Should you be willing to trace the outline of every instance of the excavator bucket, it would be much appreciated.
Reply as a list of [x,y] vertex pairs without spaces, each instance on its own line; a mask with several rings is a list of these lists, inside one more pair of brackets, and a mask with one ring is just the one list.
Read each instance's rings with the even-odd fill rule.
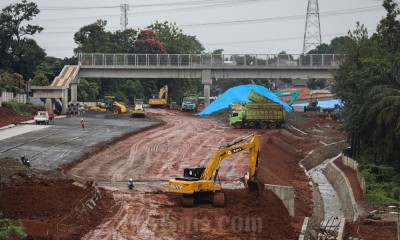
[[244,182],[246,189],[247,189],[252,192],[253,191],[257,191],[258,189],[258,181],[255,179],[251,180],[249,177],[249,173],[246,173],[245,177],[244,175]]

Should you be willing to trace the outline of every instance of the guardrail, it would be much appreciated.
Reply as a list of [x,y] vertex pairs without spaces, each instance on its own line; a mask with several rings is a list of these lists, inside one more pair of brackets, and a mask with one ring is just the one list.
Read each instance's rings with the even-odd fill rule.
[[302,68],[311,67],[338,68],[339,62],[343,55],[327,54],[123,54],[89,53],[79,53],[79,65],[84,66],[118,66],[141,67],[188,67],[192,68],[201,67],[224,67],[229,68],[242,67],[258,67],[262,68],[271,67],[283,67]]

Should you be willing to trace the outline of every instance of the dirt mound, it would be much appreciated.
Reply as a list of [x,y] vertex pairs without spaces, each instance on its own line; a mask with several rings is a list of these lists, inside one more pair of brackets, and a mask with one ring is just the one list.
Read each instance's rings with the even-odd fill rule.
[[168,217],[168,222],[161,221],[156,236],[162,238],[166,236],[174,229],[179,235],[178,239],[269,239],[273,240],[290,239],[295,239],[298,234],[294,230],[292,224],[292,220],[282,202],[271,192],[267,190],[263,192],[249,192],[243,189],[239,190],[229,190],[224,190],[226,200],[226,204],[224,208],[218,208],[214,207],[210,204],[199,204],[194,208],[184,208],[180,206],[179,195],[176,194],[166,193],[170,201],[178,203],[171,208]]
[[110,209],[115,203],[108,193],[103,191],[101,199],[98,201],[95,209],[86,213],[80,218],[76,218],[75,213],[76,207],[81,208],[83,203],[87,200],[87,196],[93,193],[93,188],[86,189],[73,185],[71,180],[24,179],[26,180],[0,185],[0,211],[8,218],[21,220],[29,236],[28,239],[78,239],[93,227],[97,225],[106,217],[110,214]]
[[0,107],[0,127],[3,127],[12,124],[16,124],[25,121],[32,120],[33,118],[33,116],[27,115],[29,116],[24,115],[20,115],[14,111],[14,109],[10,107],[5,106],[1,106],[3,107]]
[[21,220],[29,237],[26,239],[78,239],[93,227],[97,225],[106,217],[110,214],[110,207],[114,206],[115,202],[108,192],[101,190],[102,198],[97,203],[95,210],[89,212],[79,219],[73,218],[73,222],[69,221],[68,227],[59,224],[63,219],[73,212],[77,206],[82,206],[82,200],[86,200],[89,195],[93,193],[94,188],[85,189],[74,185],[72,180],[68,180],[58,172],[50,171],[45,171],[29,168],[21,164],[18,159],[10,158],[0,159],[0,211],[8,218]]
[[20,180],[25,182],[25,178],[30,178],[53,179],[63,179],[66,178],[59,173],[60,172],[50,171],[39,170],[32,168],[30,168],[22,164],[19,159],[11,158],[0,158],[0,183],[18,182]]

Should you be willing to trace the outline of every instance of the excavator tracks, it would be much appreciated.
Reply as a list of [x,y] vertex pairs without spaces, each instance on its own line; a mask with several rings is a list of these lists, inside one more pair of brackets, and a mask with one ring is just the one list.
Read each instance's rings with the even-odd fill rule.
[[213,195],[213,205],[217,207],[224,207],[225,205],[225,200],[224,193],[220,192],[215,192]]

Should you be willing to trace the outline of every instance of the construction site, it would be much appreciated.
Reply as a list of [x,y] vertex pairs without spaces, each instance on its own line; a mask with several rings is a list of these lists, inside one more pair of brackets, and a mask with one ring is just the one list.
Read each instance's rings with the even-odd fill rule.
[[[285,127],[237,128],[231,125],[227,117],[228,110],[224,109],[205,116],[196,116],[194,112],[162,108],[145,108],[146,115],[142,118],[133,118],[127,114],[114,114],[110,112],[88,111],[78,116],[58,117],[50,125],[33,125],[28,122],[20,123],[33,118],[16,116],[10,109],[1,106],[0,115],[1,132],[0,143],[0,210],[7,218],[21,220],[29,239],[349,239],[354,236],[360,239],[396,239],[396,227],[394,222],[378,222],[364,221],[364,213],[360,210],[357,221],[345,221],[356,214],[346,212],[346,201],[339,192],[338,212],[327,210],[323,190],[313,176],[312,169],[327,159],[338,168],[342,168],[354,188],[353,192],[357,202],[362,203],[362,193],[357,186],[357,178],[352,178],[355,172],[341,163],[340,155],[347,145],[341,122],[331,118],[330,113],[316,112],[288,112]],[[218,176],[214,181],[220,186],[225,197],[219,205],[209,201],[193,201],[189,207],[185,206],[185,196],[171,191],[171,179],[192,184],[195,178],[188,178],[186,169],[196,170],[208,165],[214,158],[214,152],[233,146],[218,164]],[[251,136],[257,136],[258,152],[257,189],[249,192],[245,177],[254,156],[254,146],[246,147]],[[29,166],[20,161],[19,156],[24,154],[30,161]],[[87,121],[85,128],[80,125],[81,118]],[[133,183],[132,189],[127,188],[129,178]],[[174,185],[175,190],[179,193],[180,187]],[[318,176],[324,170],[316,170]],[[340,226],[347,231],[341,233]]]

